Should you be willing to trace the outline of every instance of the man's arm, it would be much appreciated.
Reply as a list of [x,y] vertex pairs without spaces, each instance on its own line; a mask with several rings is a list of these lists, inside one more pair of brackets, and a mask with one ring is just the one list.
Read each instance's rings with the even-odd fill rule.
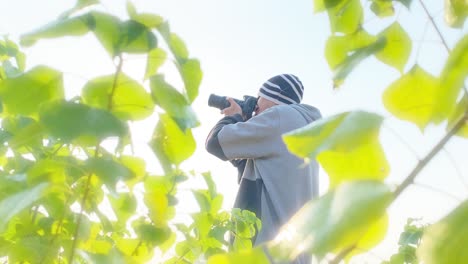
[[211,131],[208,136],[205,143],[205,146],[208,152],[217,157],[223,160],[228,160],[228,159],[224,153],[219,142],[218,134],[224,126],[231,124],[234,124],[238,122],[243,122],[243,118],[240,114],[236,114],[232,116],[227,116],[223,118],[219,121],[218,122]]

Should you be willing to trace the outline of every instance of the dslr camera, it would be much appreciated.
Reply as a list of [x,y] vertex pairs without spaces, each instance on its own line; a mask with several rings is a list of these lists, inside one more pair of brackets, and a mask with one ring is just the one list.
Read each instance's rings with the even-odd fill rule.
[[[233,99],[241,108],[246,121],[247,120],[251,118],[257,104],[257,98],[252,96],[245,95],[244,97],[243,95],[244,100],[234,99]],[[226,96],[220,96],[213,94],[212,93],[209,97],[208,104],[210,107],[214,107],[219,109],[222,110],[230,106],[230,104]]]

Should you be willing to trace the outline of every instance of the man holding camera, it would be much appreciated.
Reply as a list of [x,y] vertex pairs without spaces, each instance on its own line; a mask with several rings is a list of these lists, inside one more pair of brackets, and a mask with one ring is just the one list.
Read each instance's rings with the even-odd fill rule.
[[[262,222],[262,228],[254,239],[255,245],[274,239],[280,227],[298,210],[308,201],[318,195],[318,165],[314,160],[305,165],[303,160],[288,151],[282,139],[283,134],[307,125],[321,117],[319,110],[312,106],[301,103],[304,88],[299,78],[291,74],[282,74],[273,77],[266,81],[259,90],[257,103],[254,116],[246,120],[247,115],[234,99],[228,98],[230,106],[221,111],[225,116],[214,127],[209,134],[206,141],[206,149],[212,154],[223,160],[229,160],[240,166],[241,180],[234,207],[249,210],[255,213]],[[307,263],[301,260],[296,263]]]

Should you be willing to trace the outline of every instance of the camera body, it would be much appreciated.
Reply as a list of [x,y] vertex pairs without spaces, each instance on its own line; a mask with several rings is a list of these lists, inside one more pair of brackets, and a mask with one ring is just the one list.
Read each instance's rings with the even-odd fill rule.
[[[246,120],[251,118],[257,104],[257,98],[252,96],[244,95],[244,100],[234,99],[233,100],[241,107],[242,111],[243,114],[246,119]],[[214,94],[210,94],[208,101],[209,106],[217,108],[221,110],[226,108],[230,106],[230,104],[226,96],[219,96]]]

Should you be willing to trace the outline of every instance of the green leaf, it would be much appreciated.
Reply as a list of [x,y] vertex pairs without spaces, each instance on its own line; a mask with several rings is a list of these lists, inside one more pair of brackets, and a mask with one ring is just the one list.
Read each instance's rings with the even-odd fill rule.
[[200,211],[203,212],[209,212],[211,209],[211,198],[208,191],[206,190],[192,190],[192,192],[200,208]]
[[468,223],[466,220],[468,217],[468,201],[465,200],[448,215],[438,222],[427,228],[424,232],[421,244],[417,251],[417,255],[419,260],[427,264],[441,264],[464,263],[468,263],[468,252],[465,247],[468,243]]
[[129,0],[127,0],[126,3],[126,7],[127,13],[129,16],[131,18],[137,15],[137,11],[136,8],[133,3]]
[[406,120],[414,123],[423,131],[426,126],[433,120],[434,109],[440,100],[437,96],[437,90],[439,86],[438,80],[433,76],[417,65],[415,65],[410,71],[395,81],[387,88],[383,94],[383,102],[388,111],[389,111],[395,116],[403,120]]
[[152,247],[150,250],[146,244],[140,243],[140,239],[120,238],[117,237],[114,239],[116,248],[125,255],[125,259],[126,263],[148,263],[152,256],[154,251]]
[[269,259],[261,247],[257,247],[250,250],[241,251],[237,252],[233,252],[225,254],[218,254],[213,256],[208,259],[208,264],[230,264],[247,263],[266,264],[270,263]]
[[146,69],[144,78],[145,80],[147,79],[156,73],[159,68],[165,61],[167,57],[167,54],[163,49],[157,48],[152,50],[148,53],[147,60]]
[[144,241],[149,242],[153,245],[158,245],[164,243],[168,238],[169,240],[170,236],[171,232],[169,228],[159,228],[154,226],[150,224],[142,224],[135,227],[135,231],[138,235],[140,239]]
[[31,150],[37,149],[42,147],[43,128],[38,122],[34,122],[23,129],[13,136],[9,142],[9,146],[13,149],[17,150],[21,147],[25,147],[27,152],[31,152]]
[[448,25],[452,27],[458,28],[462,28],[466,19],[468,15],[468,2],[464,0],[445,0],[445,20]]
[[119,193],[118,197],[117,198],[112,196],[113,195],[108,196],[108,198],[117,217],[119,223],[123,223],[125,224],[129,218],[135,214],[137,206],[137,201],[134,195],[130,193]]
[[99,109],[95,109],[85,105],[69,102],[59,101],[46,104],[40,109],[40,120],[50,134],[55,137],[61,139],[65,142],[70,142],[79,138],[87,138],[99,141],[105,138],[114,136],[121,137],[127,134],[127,129],[126,124],[121,121],[109,112]]
[[198,95],[199,89],[200,84],[202,79],[202,73],[199,60],[194,59],[189,59],[179,66],[179,70],[185,85],[185,88],[189,102],[192,103]]
[[142,120],[149,116],[153,113],[154,104],[150,95],[140,83],[123,74],[119,74],[117,80],[115,80],[115,75],[102,76],[89,81],[84,87],[82,96],[84,103],[97,108],[108,109],[116,116],[124,120]]
[[45,190],[49,187],[48,183],[43,183],[29,189],[22,191],[8,197],[7,197],[0,201],[0,232],[3,232],[6,226],[10,219],[23,210],[29,207],[41,198],[42,198],[45,193]]
[[337,36],[333,35],[328,38],[325,49],[325,54],[328,63],[331,69],[336,69],[336,67],[345,61],[347,57],[357,50],[364,48],[374,43],[378,38],[369,34],[364,30],[360,30],[355,33],[341,36]]
[[[448,120],[447,129],[447,131],[450,131],[455,125],[458,120],[467,112],[468,112],[468,98],[466,94],[460,99],[460,100],[457,104],[456,108],[451,116]],[[463,137],[468,138],[468,121],[465,120],[465,123],[456,134],[459,136]]]
[[376,223],[385,215],[385,211],[391,200],[392,194],[387,186],[382,183],[374,181],[354,181],[340,185],[337,189],[330,191],[318,199],[313,200],[309,202],[294,215],[289,222],[282,227],[278,235],[268,246],[273,256],[282,259],[288,259],[292,260],[305,251],[321,257],[330,252],[339,252],[359,243],[365,233],[368,232],[370,227]]
[[305,127],[293,131],[283,135],[283,139],[290,151],[299,157],[315,159],[320,163],[329,176],[330,180],[330,187],[333,188],[345,181],[360,179],[364,179],[383,180],[389,173],[389,166],[381,146],[378,140],[379,132],[382,121],[382,117],[371,113],[359,111],[355,111],[332,116],[328,118],[319,120]]
[[375,54],[378,59],[387,64],[394,67],[400,71],[403,72],[404,67],[406,64],[411,53],[412,43],[410,38],[403,28],[402,28],[398,22],[394,22],[393,24],[388,27],[382,32],[378,35],[386,39],[385,47],[379,51]]
[[16,63],[18,67],[19,71],[23,72],[25,70],[26,64],[26,55],[22,52],[18,51],[15,56]]
[[333,79],[335,88],[341,85],[345,79],[358,64],[369,56],[374,54],[385,47],[386,40],[383,38],[378,38],[375,42],[365,47],[357,49],[353,54],[349,56],[341,63],[335,68]]
[[325,4],[335,2],[338,4],[333,4],[329,7],[327,7],[331,30],[334,33],[338,32],[340,33],[349,34],[355,32],[360,29],[364,17],[361,2],[360,0],[339,0],[335,1],[325,1]]
[[138,13],[134,5],[129,1],[127,1],[127,12],[129,16],[131,19],[144,25],[149,28],[156,28],[162,24],[164,19],[160,16],[155,14],[145,13]]
[[324,0],[314,0],[314,13],[319,13],[326,10]]
[[168,196],[167,195],[168,191],[165,185],[163,177],[148,177],[145,181],[145,192],[144,201],[149,211],[149,216],[151,220],[152,220],[156,227],[163,228],[167,226],[167,222],[174,216],[174,207],[169,206]]
[[105,13],[95,12],[90,12],[89,15],[92,19],[92,25],[90,25],[90,28],[93,32],[101,44],[111,57],[117,56],[119,53],[118,48],[121,36],[120,26],[121,22],[119,18]]
[[212,215],[207,212],[209,211],[201,211],[203,212],[193,214],[192,217],[194,221],[194,227],[196,228],[197,236],[201,239],[206,239],[208,235],[210,230],[214,223],[213,224],[213,219]]
[[468,35],[465,35],[456,45],[450,54],[440,76],[440,88],[439,86],[436,95],[437,101],[437,107],[434,113],[438,122],[445,119],[454,111],[456,105],[456,101],[459,97],[460,92],[468,75],[468,51]]
[[28,170],[27,175],[28,183],[33,184],[37,184],[41,182],[47,182],[57,184],[61,184],[65,183],[67,175],[67,165],[63,161],[51,159],[42,159],[38,161]]
[[215,182],[214,182],[210,172],[204,172],[206,173],[202,173],[202,175],[204,179],[206,184],[207,184],[210,196],[212,198],[216,197],[217,195],[216,185]]
[[167,172],[172,164],[178,165],[191,156],[194,152],[196,147],[196,143],[193,137],[191,130],[189,129],[182,131],[174,120],[168,114],[160,115],[160,119],[151,139],[150,146],[161,162]]
[[68,19],[69,18],[60,19],[53,22],[39,29],[21,36],[20,41],[21,45],[26,46],[31,46],[35,44],[39,39],[51,38],[55,38],[67,36],[80,36],[88,33],[94,21],[91,14],[84,15]]
[[73,14],[77,12],[86,7],[94,5],[99,3],[99,0],[78,0],[73,8],[62,13],[59,18],[62,19],[67,18]]
[[145,53],[157,47],[157,39],[155,35],[144,25],[138,22],[131,20],[124,22],[120,24],[120,38],[117,44],[116,52],[119,53],[123,52],[130,53],[134,53],[138,54],[141,53]]
[[409,9],[412,2],[412,0],[394,0],[398,2],[399,2],[405,6],[405,7]]
[[27,152],[31,152],[31,148],[35,148],[42,147],[42,131],[40,126],[37,121],[31,118],[22,116],[8,116],[2,120],[2,126],[5,132],[6,132],[5,136],[7,140],[2,141],[7,142],[9,146],[16,151],[20,151],[20,148],[24,146]]
[[392,1],[382,0],[372,0],[372,4],[371,4],[370,8],[378,17],[382,18],[395,15],[394,14],[394,9]]
[[3,109],[3,113],[12,114],[17,114],[35,117],[39,108],[42,103],[58,99],[64,98],[63,77],[62,73],[45,66],[37,66],[29,71],[14,78],[8,79],[0,83],[0,96],[2,97]]
[[19,77],[18,76],[22,73],[17,67],[13,66],[11,62],[7,60],[3,62],[4,79],[13,78]]
[[176,59],[180,64],[184,64],[185,60],[189,58],[189,53],[187,48],[185,44],[181,38],[176,34],[174,33],[170,33],[169,37],[168,42],[169,47]]
[[170,115],[177,123],[181,130],[186,130],[186,129],[195,127],[199,124],[195,114],[186,98],[172,86],[164,80],[164,76],[159,74],[151,77],[150,80],[150,85],[154,101]]
[[109,158],[89,158],[85,163],[86,169],[95,174],[109,189],[115,193],[115,186],[119,180],[125,180],[131,178],[133,175],[131,171],[126,167],[119,163]]

